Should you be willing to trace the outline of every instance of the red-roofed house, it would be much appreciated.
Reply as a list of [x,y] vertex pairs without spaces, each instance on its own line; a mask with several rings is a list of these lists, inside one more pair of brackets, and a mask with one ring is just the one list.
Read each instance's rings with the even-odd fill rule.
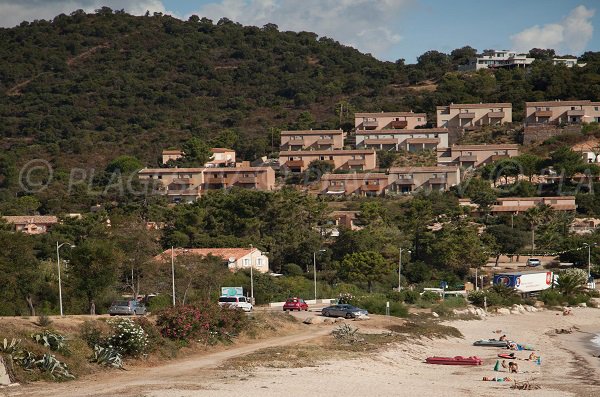
[[41,234],[45,233],[53,226],[58,223],[58,218],[55,216],[44,216],[36,215],[34,216],[3,216],[3,219],[8,223],[14,225],[16,231],[25,233],[26,234]]
[[[229,270],[233,272],[238,270],[250,268],[251,264],[255,271],[265,273],[269,271],[269,258],[256,248],[179,248],[173,249],[173,256],[176,257],[182,255],[205,257],[209,255],[222,258],[227,265]],[[155,257],[156,260],[169,260],[171,257],[171,249],[167,249],[161,254]]]

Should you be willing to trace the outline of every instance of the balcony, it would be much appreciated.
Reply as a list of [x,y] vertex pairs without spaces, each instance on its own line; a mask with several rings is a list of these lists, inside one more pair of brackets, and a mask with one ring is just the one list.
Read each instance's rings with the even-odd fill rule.
[[475,113],[473,112],[463,112],[458,114],[459,119],[474,119],[475,117]]
[[577,109],[575,110],[568,110],[567,112],[567,116],[572,117],[582,117],[585,115],[585,111],[582,109]]
[[487,116],[491,119],[492,118],[500,118],[500,119],[505,117],[505,113],[504,111],[501,111],[497,112],[488,112]]
[[227,178],[223,176],[208,176],[205,181],[206,181],[207,184],[226,184],[227,182]]
[[537,117],[552,117],[553,112],[548,110],[548,111],[537,110],[534,114],[536,118]]
[[405,120],[403,121],[399,120],[395,120],[391,122],[390,125],[392,129],[406,129],[408,125],[407,121]]
[[414,180],[411,178],[400,178],[402,179],[398,179],[393,183],[397,185],[410,186],[414,185]]
[[294,139],[296,140],[292,140],[288,141],[288,146],[304,146],[304,139]]
[[192,182],[190,178],[177,178],[172,180],[171,184],[184,185],[190,185]]
[[348,166],[363,166],[366,164],[365,159],[351,159],[347,161]]
[[430,178],[428,181],[430,185],[444,185],[447,183],[447,179],[442,177],[443,178]]
[[285,164],[286,167],[293,168],[304,167],[304,161],[302,160],[288,160]]
[[361,191],[368,192],[377,192],[381,190],[382,186],[383,185],[375,184],[363,184],[365,185],[361,185]]
[[325,138],[321,139],[318,139],[316,142],[317,145],[333,145],[334,143],[334,142],[333,138]]
[[477,156],[471,155],[464,155],[459,157],[459,162],[477,162]]
[[253,184],[253,185],[257,183],[257,178],[255,177],[238,177],[240,178],[236,178],[235,181],[238,184]]
[[363,128],[368,129],[376,129],[378,126],[378,121],[376,120],[366,120],[361,124],[363,124]]

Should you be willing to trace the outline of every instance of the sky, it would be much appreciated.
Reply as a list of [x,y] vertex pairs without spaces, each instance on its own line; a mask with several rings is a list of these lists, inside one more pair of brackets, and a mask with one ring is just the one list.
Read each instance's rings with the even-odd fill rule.
[[0,27],[12,27],[24,20],[50,19],[59,14],[81,9],[90,12],[104,5],[139,15],[149,12],[161,12],[185,20],[194,14],[212,19],[216,23],[222,16],[245,25],[262,26],[270,22],[278,25],[280,30],[311,31],[321,36],[326,36],[383,60],[392,61],[402,58],[408,63],[414,63],[419,55],[429,50],[436,50],[448,53],[454,49],[469,45],[481,52],[485,49],[507,49],[527,52],[530,48],[554,48],[559,55],[579,55],[586,51],[600,51],[600,34],[595,28],[600,28],[600,0],[0,0]]

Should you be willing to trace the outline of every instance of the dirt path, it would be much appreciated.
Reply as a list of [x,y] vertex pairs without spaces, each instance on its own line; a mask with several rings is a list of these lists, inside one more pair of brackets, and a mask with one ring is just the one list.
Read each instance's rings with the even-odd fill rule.
[[151,368],[136,368],[130,371],[122,372],[112,371],[108,373],[97,374],[75,381],[61,384],[51,383],[38,383],[17,388],[0,391],[0,395],[9,396],[46,396],[74,397],[93,396],[142,396],[148,391],[159,388],[171,388],[176,385],[180,388],[189,389],[202,389],[207,378],[203,376],[203,371],[213,369],[221,365],[228,359],[245,355],[264,348],[295,344],[317,338],[326,335],[331,332],[331,326],[312,326],[305,331],[287,336],[267,339],[256,343],[241,346],[215,353],[178,360],[162,366]]

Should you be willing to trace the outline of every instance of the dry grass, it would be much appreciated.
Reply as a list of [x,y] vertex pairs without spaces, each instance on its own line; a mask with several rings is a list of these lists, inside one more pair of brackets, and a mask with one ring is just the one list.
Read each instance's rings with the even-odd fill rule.
[[426,320],[417,322],[409,321],[402,326],[392,325],[386,328],[391,331],[404,336],[408,339],[421,338],[427,338],[431,339],[442,338],[463,338],[462,333],[457,328],[449,326],[443,325],[435,321]]

